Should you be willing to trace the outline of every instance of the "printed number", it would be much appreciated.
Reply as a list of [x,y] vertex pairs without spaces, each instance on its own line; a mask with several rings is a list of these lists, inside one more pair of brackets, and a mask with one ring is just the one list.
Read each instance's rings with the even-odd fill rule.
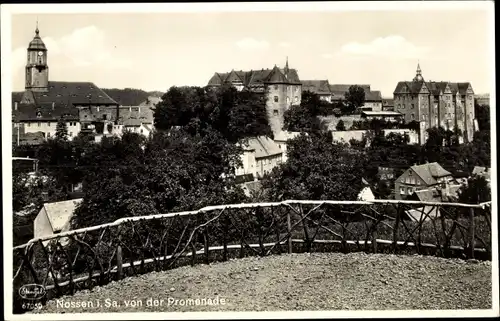
[[42,308],[42,304],[40,303],[23,303],[22,306],[23,309],[26,310],[33,310],[33,309],[37,310]]

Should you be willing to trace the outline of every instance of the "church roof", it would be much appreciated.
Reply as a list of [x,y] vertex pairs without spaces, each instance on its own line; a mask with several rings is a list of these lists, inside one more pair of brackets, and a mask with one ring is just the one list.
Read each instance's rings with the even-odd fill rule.
[[28,50],[40,50],[45,51],[47,50],[45,45],[39,35],[39,33],[38,26],[35,32],[35,36],[31,42],[29,43]]
[[[32,92],[35,105],[52,104],[69,106],[80,105],[87,105],[90,103],[94,105],[117,105],[119,104],[93,83],[89,82],[71,82],[49,81],[48,92]],[[19,99],[19,94],[13,94],[13,102],[14,101],[20,101],[15,98]]]

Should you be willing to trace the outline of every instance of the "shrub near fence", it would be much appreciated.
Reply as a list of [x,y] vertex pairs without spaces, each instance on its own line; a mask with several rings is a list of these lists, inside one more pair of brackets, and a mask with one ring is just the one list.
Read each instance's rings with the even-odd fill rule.
[[[126,218],[111,223],[32,240],[25,244],[14,248],[13,256],[14,260],[14,313],[23,313],[22,300],[18,292],[21,286],[27,284],[41,284],[48,291],[43,300],[49,299],[123,278],[125,276],[170,269],[187,264],[207,263],[252,255],[264,256],[274,254],[310,251],[358,251],[403,254],[414,253],[466,258],[491,259],[491,202],[475,205],[444,203],[426,203],[410,201],[385,201],[361,201],[350,202],[334,201],[285,201],[277,203],[263,203],[211,206],[196,211]],[[419,221],[410,220],[406,212],[411,209],[420,209],[421,217]],[[434,209],[441,215],[430,216]]]

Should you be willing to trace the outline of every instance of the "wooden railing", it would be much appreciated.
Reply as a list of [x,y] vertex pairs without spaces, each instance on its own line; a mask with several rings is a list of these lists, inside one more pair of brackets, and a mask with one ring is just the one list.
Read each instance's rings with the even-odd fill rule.
[[291,200],[282,202],[223,205],[206,207],[196,211],[123,218],[111,223],[71,231],[32,240],[25,244],[13,248],[14,269],[14,313],[22,313],[22,299],[18,290],[25,284],[40,284],[48,291],[41,301],[124,278],[129,275],[165,270],[188,264],[207,263],[252,255],[264,256],[279,253],[339,251],[345,252],[360,251],[379,253],[409,254],[414,253],[462,258],[491,259],[491,202],[474,205],[450,203],[430,203],[411,201],[301,201]]

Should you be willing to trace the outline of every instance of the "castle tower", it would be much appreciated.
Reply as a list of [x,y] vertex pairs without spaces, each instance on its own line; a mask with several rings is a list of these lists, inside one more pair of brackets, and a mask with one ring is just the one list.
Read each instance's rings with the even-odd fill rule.
[[45,45],[39,35],[38,22],[37,23],[34,39],[29,44],[27,51],[27,61],[25,75],[25,89],[35,92],[48,92],[48,75],[47,52]]
[[415,79],[414,77],[413,81],[418,82],[424,81],[419,63],[418,62],[416,73]]

